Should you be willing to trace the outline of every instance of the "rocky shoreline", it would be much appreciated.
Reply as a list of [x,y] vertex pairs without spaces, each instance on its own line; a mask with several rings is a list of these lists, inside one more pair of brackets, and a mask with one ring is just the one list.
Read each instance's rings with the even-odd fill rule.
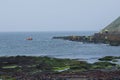
[[108,44],[112,46],[120,46],[120,35],[118,32],[117,34],[113,33],[103,32],[105,33],[96,33],[92,35],[88,36],[65,36],[53,37],[53,39],[61,39],[65,40],[74,41],[86,43],[96,43],[94,44],[99,43]]
[[61,39],[65,40],[76,41],[86,43],[101,43],[108,44],[112,46],[120,46],[120,17],[119,17],[111,23],[99,32],[97,33],[92,34],[94,35],[86,36],[75,36],[77,35],[73,36],[58,36],[52,38],[54,39]]
[[[84,61],[80,61],[73,59],[61,59],[49,57],[43,56],[44,57],[26,56],[11,56],[7,57],[0,57],[0,79],[5,80],[120,80],[120,65],[115,63],[114,62],[115,58],[116,59],[120,59],[120,57],[108,56],[101,58],[100,58],[98,62],[92,63],[88,63]],[[113,62],[111,62],[112,60]]]

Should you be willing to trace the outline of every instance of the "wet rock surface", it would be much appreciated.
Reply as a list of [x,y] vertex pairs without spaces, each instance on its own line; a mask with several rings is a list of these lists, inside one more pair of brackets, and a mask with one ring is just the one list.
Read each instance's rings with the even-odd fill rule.
[[[117,64],[109,62],[104,61],[104,62],[99,61],[92,64],[88,63],[84,61],[80,61],[72,59],[60,59],[48,57],[43,57],[25,56],[12,56],[10,57],[0,57],[0,78],[3,80],[120,80],[120,68],[119,64]],[[103,59],[107,59],[110,57],[105,57]],[[64,70],[61,72],[59,72],[59,70]]]

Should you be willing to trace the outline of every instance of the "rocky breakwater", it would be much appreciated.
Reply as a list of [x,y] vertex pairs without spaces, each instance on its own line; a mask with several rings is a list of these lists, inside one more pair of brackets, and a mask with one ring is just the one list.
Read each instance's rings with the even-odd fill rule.
[[99,43],[110,44],[112,46],[119,46],[120,44],[120,34],[106,33],[95,33],[94,35],[88,36],[67,36],[57,37],[53,37],[53,39],[60,39],[74,41],[86,43]]
[[58,37],[53,37],[53,39],[60,39],[73,41],[84,42],[93,42],[93,36],[62,36]]
[[105,32],[107,33],[96,33],[92,36],[93,38],[93,42],[95,43],[99,43],[110,44],[112,46],[120,46],[120,34],[116,33],[118,34],[113,33],[109,33]]

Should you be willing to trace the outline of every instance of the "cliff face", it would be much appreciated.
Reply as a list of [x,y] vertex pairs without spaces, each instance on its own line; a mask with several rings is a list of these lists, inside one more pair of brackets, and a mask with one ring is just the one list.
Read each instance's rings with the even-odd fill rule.
[[101,31],[104,32],[107,30],[109,33],[120,33],[120,17],[118,17],[118,18],[106,27]]

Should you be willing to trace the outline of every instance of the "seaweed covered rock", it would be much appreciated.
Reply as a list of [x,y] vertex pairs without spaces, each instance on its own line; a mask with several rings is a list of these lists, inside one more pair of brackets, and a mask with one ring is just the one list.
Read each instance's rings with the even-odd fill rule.
[[113,56],[105,56],[105,57],[98,59],[101,61],[111,61],[116,58]]
[[116,66],[116,64],[109,62],[96,62],[92,65],[93,69],[111,69]]
[[92,65],[93,64],[90,64],[84,61],[79,61],[81,62],[76,62],[70,65],[70,69],[73,70],[90,70],[90,69]]
[[[100,75],[102,75],[107,74],[105,75],[109,78],[109,74],[113,78],[120,78],[117,76],[120,76],[120,70],[119,72],[120,66],[118,65],[113,63],[107,62],[98,62],[91,64],[84,61],[80,61],[75,59],[62,59],[47,57],[46,56],[42,57],[26,56],[13,56],[9,57],[0,57],[0,62],[2,65],[0,69],[0,78],[4,80],[35,80],[33,79],[38,80],[56,80],[61,79],[59,80],[72,79],[72,78],[74,79],[78,78],[78,80],[84,79],[82,78],[88,79],[88,77],[93,79],[97,75],[97,79],[104,78],[104,76],[102,76],[98,77]],[[110,58],[120,58],[118,57],[107,57],[106,56],[107,60],[113,60]],[[17,61],[13,63],[11,63],[11,62],[11,61]],[[101,73],[102,70],[100,70],[102,69],[105,71]],[[112,75],[110,74],[108,72],[108,71],[112,73]],[[111,80],[110,79],[106,79],[109,80]],[[10,60],[11,60],[10,62],[9,61]]]
[[117,56],[106,56],[102,58],[100,58],[97,60],[104,61],[115,61],[116,59],[120,59],[120,56],[116,57]]

